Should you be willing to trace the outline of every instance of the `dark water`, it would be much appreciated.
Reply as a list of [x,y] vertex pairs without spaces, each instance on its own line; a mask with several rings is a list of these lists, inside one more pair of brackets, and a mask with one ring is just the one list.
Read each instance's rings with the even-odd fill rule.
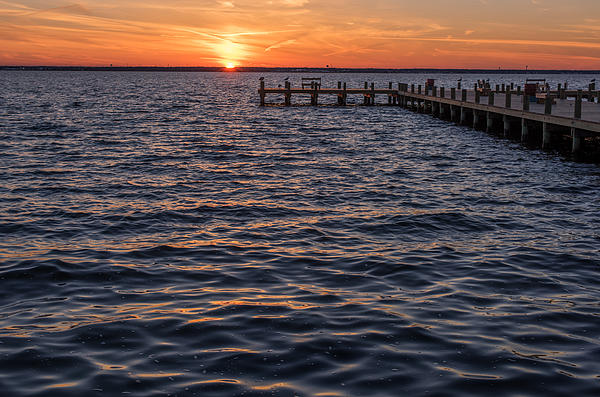
[[[177,396],[419,396],[430,395],[591,396],[600,394],[600,168],[576,163],[482,133],[396,108],[332,107],[257,108],[257,74],[50,73],[1,72],[0,79],[0,387],[3,395]],[[342,76],[357,83],[365,80],[421,82],[421,76]],[[268,75],[270,85],[286,76]]]

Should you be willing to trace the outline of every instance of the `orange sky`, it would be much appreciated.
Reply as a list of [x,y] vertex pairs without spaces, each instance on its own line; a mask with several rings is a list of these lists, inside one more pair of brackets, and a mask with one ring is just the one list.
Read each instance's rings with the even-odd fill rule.
[[373,67],[390,68],[488,68],[573,69],[600,69],[600,0],[285,0],[102,0],[73,2],[52,0],[0,1],[0,65],[63,65],[224,66],[229,63],[241,66]]

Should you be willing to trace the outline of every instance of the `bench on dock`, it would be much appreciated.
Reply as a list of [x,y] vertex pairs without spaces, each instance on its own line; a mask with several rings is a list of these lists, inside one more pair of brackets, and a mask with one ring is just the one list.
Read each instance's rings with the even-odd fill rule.
[[301,80],[302,89],[309,88],[316,86],[315,88],[319,89],[321,86],[322,80],[320,77],[316,78],[310,77],[302,77]]

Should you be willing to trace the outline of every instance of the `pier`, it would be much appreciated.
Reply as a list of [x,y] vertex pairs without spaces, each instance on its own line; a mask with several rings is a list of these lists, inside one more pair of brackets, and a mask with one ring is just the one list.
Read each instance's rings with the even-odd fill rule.
[[[362,88],[349,88],[346,83],[338,82],[337,88],[323,88],[319,82],[312,82],[310,87],[293,88],[287,80],[284,87],[267,88],[262,78],[258,92],[261,106],[267,105],[266,97],[275,95],[284,99],[276,105],[292,106],[292,97],[300,95],[309,96],[311,105],[315,106],[319,105],[319,98],[330,96],[337,100],[334,105],[347,106],[349,96],[362,97],[362,104],[366,106],[377,105],[376,99],[382,96],[383,102],[378,105],[396,106],[422,113],[428,113],[438,118],[490,132],[497,132],[508,138],[514,138],[524,143],[539,145],[545,150],[567,146],[573,154],[582,154],[588,146],[597,146],[600,141],[600,104],[596,103],[600,93],[592,83],[587,90],[568,90],[559,84],[556,90],[547,90],[540,99],[526,94],[520,85],[511,84],[496,85],[495,89],[476,85],[470,89],[455,87],[448,89],[444,87],[398,83],[389,83],[386,88],[375,87],[374,83],[365,82]],[[599,160],[595,153],[593,161]]]

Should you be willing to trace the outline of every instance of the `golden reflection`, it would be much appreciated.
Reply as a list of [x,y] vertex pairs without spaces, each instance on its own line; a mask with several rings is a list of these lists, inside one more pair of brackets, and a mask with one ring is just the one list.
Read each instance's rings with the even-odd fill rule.
[[251,349],[235,348],[216,348],[214,349],[209,349],[201,350],[201,352],[206,353],[220,353],[224,352],[237,353],[249,353],[256,354],[260,353],[259,351],[249,350]]
[[478,374],[462,372],[453,368],[445,367],[438,366],[437,369],[449,372],[451,372],[459,376],[464,378],[477,379],[486,380],[484,379],[493,380],[502,379],[502,377],[501,376],[485,374]]
[[76,382],[69,382],[71,383],[66,383],[54,384],[47,386],[46,385],[46,389],[66,388],[76,386],[79,384]]
[[192,385],[201,384],[211,384],[220,383],[237,384],[241,384],[241,382],[237,380],[233,379],[216,379],[212,380],[208,380],[195,382],[188,384],[188,386]]
[[287,307],[294,310],[303,310],[321,307],[319,306],[310,304],[296,301],[276,302],[259,302],[248,300],[230,300],[228,301],[211,301],[210,303],[217,306],[221,307],[226,306],[270,306]]
[[284,382],[279,382],[273,384],[261,386],[252,386],[251,388],[255,390],[270,390],[276,388],[292,388],[292,384]]
[[224,319],[225,318],[219,317],[205,317],[203,318],[188,320],[188,322],[186,323],[190,324],[197,323],[215,321],[220,321]]
[[101,363],[102,362],[92,360],[92,363],[98,367],[102,370],[109,371],[125,370],[127,367],[123,365],[112,365]]
[[175,373],[177,372],[171,373],[166,373],[160,372],[158,373],[130,373],[129,376],[135,378],[161,378],[168,377],[181,376],[185,374],[183,373]]

